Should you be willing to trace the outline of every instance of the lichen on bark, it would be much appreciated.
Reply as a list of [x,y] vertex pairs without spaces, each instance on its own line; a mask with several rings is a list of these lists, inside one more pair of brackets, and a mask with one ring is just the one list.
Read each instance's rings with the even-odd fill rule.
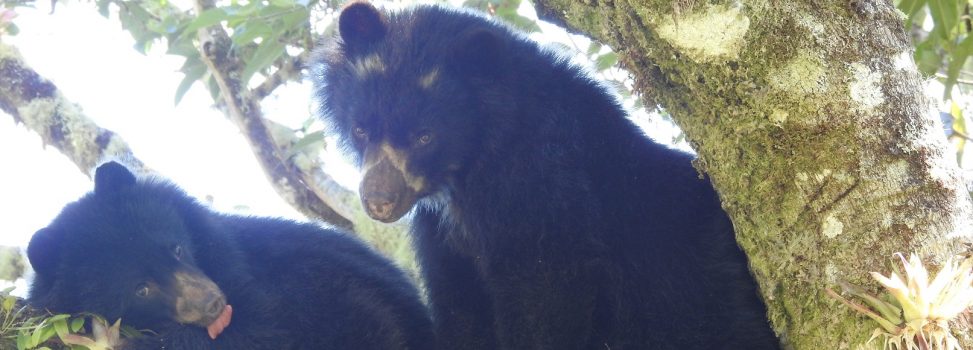
[[[810,1],[615,1],[537,0],[540,14],[607,43],[618,51],[623,65],[632,73],[647,105],[661,104],[684,131],[699,155],[698,167],[709,175],[735,225],[740,245],[746,251],[770,311],[768,315],[786,346],[801,349],[854,349],[867,340],[876,325],[826,296],[822,290],[840,280],[879,290],[867,272],[890,270],[893,252],[917,252],[940,260],[961,250],[970,237],[973,211],[929,100],[922,93],[923,80],[909,60],[911,47],[897,11],[888,2]],[[965,348],[973,345],[966,332],[959,332]]]

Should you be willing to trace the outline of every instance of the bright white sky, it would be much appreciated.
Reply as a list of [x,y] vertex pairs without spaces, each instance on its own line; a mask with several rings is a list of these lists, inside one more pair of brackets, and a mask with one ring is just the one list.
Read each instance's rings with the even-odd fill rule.
[[[93,5],[85,2],[59,2],[55,14],[48,15],[50,2],[39,1],[37,10],[19,9],[15,22],[22,30],[18,36],[1,38],[20,49],[25,61],[41,74],[54,82],[68,99],[78,104],[94,122],[121,135],[144,163],[174,181],[198,198],[212,195],[216,209],[229,211],[238,205],[249,206],[251,213],[298,218],[298,214],[279,198],[266,180],[244,139],[220,112],[210,107],[212,100],[201,86],[194,86],[178,106],[174,106],[174,92],[183,76],[178,72],[182,59],[154,52],[145,57],[132,49],[134,42],[114,19],[109,20],[97,14]],[[63,205],[78,198],[92,188],[91,180],[54,148],[43,149],[40,137],[3,114],[0,118],[0,162],[0,212],[4,214],[0,237],[0,245],[25,246],[33,232],[45,226],[59,211]],[[309,115],[308,102],[309,96],[306,87],[291,87],[279,101],[269,101],[266,109],[277,120],[298,125]]]

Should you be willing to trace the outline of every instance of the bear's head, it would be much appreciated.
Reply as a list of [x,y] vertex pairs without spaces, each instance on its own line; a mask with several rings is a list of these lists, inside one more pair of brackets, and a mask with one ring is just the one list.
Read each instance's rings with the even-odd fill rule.
[[161,182],[140,181],[125,167],[112,161],[99,167],[95,175],[95,190],[74,203],[69,204],[49,226],[40,230],[32,237],[27,250],[28,258],[36,273],[28,298],[32,305],[60,313],[94,312],[112,320],[121,318],[126,325],[157,330],[180,323],[208,327],[225,311],[226,299],[219,287],[197,268],[193,235],[187,221],[195,220],[193,212],[200,209],[196,203],[175,187]]
[[432,6],[422,6],[388,15],[365,2],[354,2],[344,8],[338,20],[339,36],[334,44],[320,52],[312,74],[322,115],[338,138],[346,154],[350,154],[364,174],[359,193],[367,213],[374,219],[385,222],[396,221],[408,212],[421,198],[443,192],[456,183],[482,152],[490,152],[486,124],[490,113],[498,108],[516,108],[505,104],[502,89],[510,74],[505,68],[510,55],[506,52],[513,36],[507,28],[477,14]]

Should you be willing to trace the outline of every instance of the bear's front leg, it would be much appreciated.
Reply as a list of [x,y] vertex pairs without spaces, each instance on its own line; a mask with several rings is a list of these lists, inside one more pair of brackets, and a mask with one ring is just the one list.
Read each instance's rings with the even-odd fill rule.
[[494,314],[496,318],[496,331],[501,349],[544,349],[557,350],[606,348],[609,336],[598,330],[602,327],[596,317],[612,312],[604,309],[606,303],[598,289],[605,286],[604,275],[600,276],[584,261],[592,261],[581,257],[574,259],[567,257],[556,258],[536,256],[529,260],[512,261],[508,260],[494,261],[485,272],[489,290],[494,300]]
[[430,304],[439,349],[490,350],[497,349],[496,344],[491,302],[485,291],[483,282],[474,267],[474,259],[457,254],[446,242],[447,232],[441,231],[440,216],[419,207],[413,220],[412,232],[421,272],[429,294]]

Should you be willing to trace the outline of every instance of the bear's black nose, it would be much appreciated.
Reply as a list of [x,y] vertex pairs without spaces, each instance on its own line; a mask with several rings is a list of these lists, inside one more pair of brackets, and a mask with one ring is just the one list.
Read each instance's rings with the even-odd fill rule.
[[394,207],[396,200],[392,194],[386,193],[371,193],[367,201],[368,211],[373,217],[380,218],[390,218]]

